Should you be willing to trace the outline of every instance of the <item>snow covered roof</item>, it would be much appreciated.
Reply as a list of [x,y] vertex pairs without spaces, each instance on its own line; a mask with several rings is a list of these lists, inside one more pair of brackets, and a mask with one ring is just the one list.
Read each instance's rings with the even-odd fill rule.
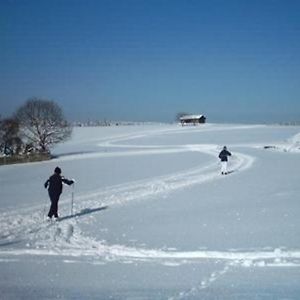
[[195,119],[199,119],[205,116],[201,115],[185,115],[181,117],[180,116],[180,120],[186,120]]

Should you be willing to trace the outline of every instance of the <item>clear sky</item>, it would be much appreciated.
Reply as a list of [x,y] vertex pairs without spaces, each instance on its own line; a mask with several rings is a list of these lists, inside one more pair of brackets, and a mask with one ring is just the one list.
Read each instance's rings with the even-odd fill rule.
[[145,121],[173,121],[178,112],[206,114],[209,122],[267,122],[300,120],[300,1],[295,0],[104,0],[0,0],[0,114],[6,117],[13,113],[17,107],[33,96],[54,100],[60,104],[68,118],[72,120],[101,119]]

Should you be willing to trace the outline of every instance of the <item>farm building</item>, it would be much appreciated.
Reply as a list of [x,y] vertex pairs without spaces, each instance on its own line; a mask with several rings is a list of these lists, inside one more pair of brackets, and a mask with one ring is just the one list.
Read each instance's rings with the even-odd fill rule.
[[181,117],[180,116],[180,121],[182,125],[182,126],[187,125],[194,125],[204,123],[206,122],[206,117],[203,115],[186,115]]

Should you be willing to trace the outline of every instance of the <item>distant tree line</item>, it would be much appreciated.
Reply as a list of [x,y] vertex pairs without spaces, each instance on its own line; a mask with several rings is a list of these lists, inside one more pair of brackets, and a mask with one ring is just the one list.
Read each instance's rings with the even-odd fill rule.
[[3,157],[38,155],[50,156],[50,150],[53,145],[64,141],[70,137],[72,132],[72,128],[65,118],[62,110],[56,102],[37,98],[31,98],[16,110],[13,116],[3,119],[0,117],[0,155]]

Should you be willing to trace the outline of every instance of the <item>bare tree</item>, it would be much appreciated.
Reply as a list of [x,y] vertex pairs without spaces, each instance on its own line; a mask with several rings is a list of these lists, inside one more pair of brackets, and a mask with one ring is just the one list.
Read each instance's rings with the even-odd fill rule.
[[26,139],[28,144],[32,144],[38,152],[50,152],[50,149],[53,145],[64,141],[70,137],[72,132],[72,127],[69,125],[64,116],[61,108],[53,101],[36,98],[31,98],[23,105],[18,109],[15,115],[20,124],[24,138]]
[[1,120],[0,121],[0,150],[3,154],[8,155],[13,155],[18,154],[21,152],[22,148],[22,141],[20,137],[19,124],[17,120],[13,118],[9,118]]

